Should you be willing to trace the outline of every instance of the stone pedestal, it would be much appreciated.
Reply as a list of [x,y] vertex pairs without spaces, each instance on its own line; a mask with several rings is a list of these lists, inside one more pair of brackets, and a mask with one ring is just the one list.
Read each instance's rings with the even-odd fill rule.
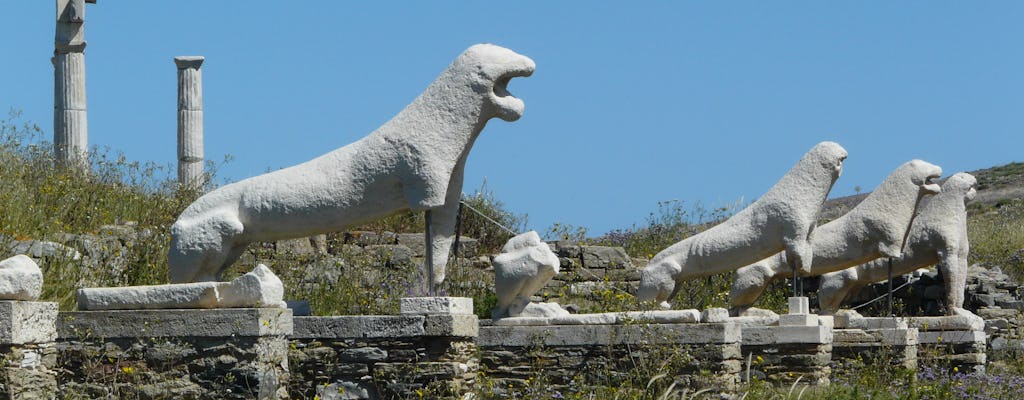
[[88,311],[64,312],[58,317],[59,384],[61,393],[77,393],[89,398],[152,398],[163,396],[191,398],[246,399],[287,399],[288,369],[288,335],[292,334],[292,315],[289,309],[255,308],[232,309]]
[[370,316],[296,317],[289,356],[293,377],[288,391],[293,398],[336,398],[329,395],[344,392],[347,399],[434,398],[461,398],[470,391],[475,381],[479,365],[477,354],[478,318],[472,314],[472,298],[417,298],[401,300],[402,315]]
[[479,385],[494,391],[495,396],[511,397],[515,393],[522,393],[532,386],[566,395],[575,387],[598,385],[614,387],[627,382],[642,387],[658,374],[667,374],[657,380],[657,384],[665,386],[675,383],[675,390],[709,389],[713,392],[731,392],[737,387],[740,370],[739,327],[732,323],[649,324],[636,322],[624,324],[557,325],[535,326],[521,325],[481,326],[478,342],[481,356],[481,367],[488,380]]
[[987,336],[984,330],[984,322],[979,318],[967,318],[959,316],[949,317],[917,317],[910,319],[909,323],[918,329],[918,358],[920,363],[934,365],[951,369],[955,368],[961,372],[985,372],[985,365],[987,360],[986,349]]
[[751,359],[751,372],[760,378],[779,383],[790,384],[799,380],[800,384],[825,385],[829,384],[830,364],[832,356],[833,326],[831,318],[822,318],[809,312],[807,297],[790,297],[789,302],[789,313],[780,316],[778,326],[742,326],[742,355]]
[[912,369],[917,369],[918,333],[917,328],[910,328],[905,318],[884,318],[867,317],[854,319],[837,318],[833,335],[833,363],[846,367],[856,364],[877,364],[882,363]]
[[11,301],[0,301],[0,354],[3,358],[3,378],[0,382],[0,398],[19,399],[55,399],[57,392],[57,374],[54,370],[57,360],[56,337],[57,304],[49,302]]

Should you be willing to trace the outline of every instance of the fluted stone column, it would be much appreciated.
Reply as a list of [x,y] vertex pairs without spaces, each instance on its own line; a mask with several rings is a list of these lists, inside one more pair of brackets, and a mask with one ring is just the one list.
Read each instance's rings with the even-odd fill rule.
[[202,73],[200,68],[204,60],[202,56],[179,56],[174,59],[178,72],[178,178],[181,185],[199,190],[204,184],[203,118],[202,93]]
[[85,79],[85,65],[84,50],[86,46],[84,35],[85,0],[56,0],[56,14],[55,53],[52,61],[55,73],[54,122],[54,136],[55,156],[60,164],[87,167],[88,136]]

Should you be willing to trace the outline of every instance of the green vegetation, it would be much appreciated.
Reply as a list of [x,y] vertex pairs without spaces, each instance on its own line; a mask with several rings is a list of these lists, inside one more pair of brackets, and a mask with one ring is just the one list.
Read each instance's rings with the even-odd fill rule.
[[[45,274],[44,299],[58,301],[62,310],[74,309],[74,289],[91,286],[123,286],[167,283],[168,227],[198,193],[182,190],[174,183],[172,167],[128,161],[124,156],[93,150],[89,172],[55,168],[50,145],[42,140],[40,127],[24,122],[13,112],[7,120],[0,120],[0,205],[0,243],[5,249],[16,241],[43,240],[67,244],[113,237],[117,244],[91,243],[94,250],[77,259],[60,253],[46,257],[42,266]],[[385,248],[354,245],[350,236],[339,232],[326,237],[331,256],[292,254],[265,243],[253,245],[227,277],[247,271],[257,262],[267,263],[285,282],[288,298],[309,299],[316,315],[396,314],[400,297],[424,294],[423,276],[407,255],[392,253]],[[1019,356],[991,368],[988,375],[941,373],[926,367],[916,374],[892,368],[866,367],[838,372],[832,386],[809,388],[781,388],[755,381],[744,385],[739,392],[747,398],[921,399],[972,398],[1015,398],[1024,387],[1024,361]],[[739,203],[709,210],[697,205],[689,209],[680,201],[661,202],[644,225],[618,230],[591,239],[584,228],[559,223],[549,229],[546,238],[574,243],[624,247],[631,257],[645,259],[672,244],[707,229],[741,207]],[[970,208],[971,262],[1000,267],[1013,277],[1024,280],[1024,199],[1013,199]],[[632,373],[614,385],[555,393],[539,374],[516,398],[590,398],[635,399],[661,398],[671,387],[656,364]],[[462,234],[480,239],[480,254],[495,254],[511,235],[489,219],[518,232],[525,229],[526,216],[512,213],[484,186],[464,200],[488,218],[467,210],[460,221]],[[453,258],[442,293],[473,298],[479,315],[486,316],[495,300],[488,271]],[[686,283],[676,301],[677,308],[725,307],[732,276],[727,274]],[[403,213],[352,230],[377,232],[419,232],[424,227],[421,213]],[[635,300],[622,289],[609,288],[586,311],[636,310]],[[1002,186],[1024,174],[1024,164],[1017,163],[993,169],[991,175],[978,176],[983,187]],[[777,282],[758,306],[782,311],[787,294],[786,282]],[[494,393],[480,392],[480,398],[494,398]],[[562,298],[570,303],[574,299],[568,292]],[[671,395],[688,399],[693,393]]]
[[1008,199],[989,206],[984,206],[972,208],[968,222],[970,245],[971,249],[969,259],[971,263],[980,263],[988,267],[1000,267],[1008,275],[1020,281],[1024,280],[1024,199]]

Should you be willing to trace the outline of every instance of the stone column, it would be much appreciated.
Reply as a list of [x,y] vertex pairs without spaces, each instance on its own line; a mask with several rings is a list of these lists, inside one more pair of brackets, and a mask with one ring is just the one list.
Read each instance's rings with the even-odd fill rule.
[[194,189],[200,189],[204,184],[203,124],[202,87],[202,73],[200,67],[206,58],[199,56],[179,56],[174,59],[178,72],[178,126],[177,130],[178,138],[178,178],[181,185]]
[[84,50],[86,46],[84,35],[85,0],[56,0],[56,15],[55,50],[53,61],[55,76],[54,119],[54,143],[56,160],[61,164],[87,168],[88,134],[86,108],[85,67]]

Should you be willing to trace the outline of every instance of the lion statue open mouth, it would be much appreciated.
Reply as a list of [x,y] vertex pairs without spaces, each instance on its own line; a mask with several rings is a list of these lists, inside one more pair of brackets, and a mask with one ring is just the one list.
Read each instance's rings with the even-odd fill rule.
[[499,46],[481,43],[466,50],[414,101],[389,121],[364,138],[305,163],[224,186],[202,196],[184,211],[172,227],[169,260],[171,280],[176,283],[218,280],[223,271],[236,261],[249,244],[256,241],[271,241],[337,231],[405,210],[431,211],[434,283],[443,282],[449,252],[454,236],[455,221],[462,188],[465,162],[475,140],[491,117],[513,122],[521,117],[525,108],[523,101],[511,95],[507,86],[512,78],[531,76],[536,66],[531,59]]

